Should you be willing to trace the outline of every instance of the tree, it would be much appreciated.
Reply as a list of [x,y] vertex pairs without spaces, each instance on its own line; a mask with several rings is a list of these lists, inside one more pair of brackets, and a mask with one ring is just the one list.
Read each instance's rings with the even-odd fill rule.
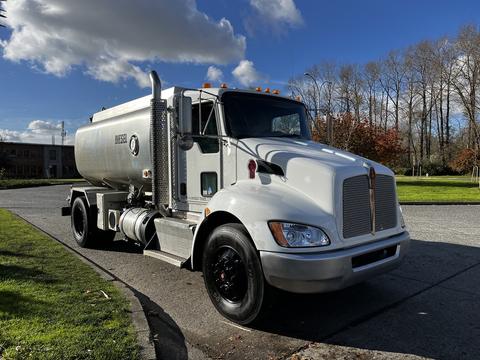
[[381,72],[379,63],[373,61],[367,63],[364,68],[364,76],[365,82],[367,86],[368,98],[368,119],[370,125],[376,124],[376,113],[377,115],[376,106],[377,87],[380,77],[380,72]]
[[400,53],[397,51],[391,51],[383,62],[383,71],[384,76],[379,77],[381,83],[389,99],[394,104],[394,112],[395,128],[398,132],[399,126],[399,120],[400,98],[405,75],[405,70],[403,60]]
[[456,40],[456,46],[458,53],[454,67],[454,72],[452,85],[455,88],[463,106],[464,112],[468,120],[468,146],[474,149],[475,153],[479,154],[480,138],[479,125],[477,121],[477,111],[479,106],[477,96],[480,77],[480,35],[474,26],[469,25],[462,28]]
[[[478,117],[480,106],[480,33],[475,26],[464,26],[455,38],[444,38],[422,41],[403,50],[392,50],[382,59],[375,59],[363,65],[348,63],[338,66],[333,63],[320,63],[308,69],[319,84],[327,81],[320,96],[313,82],[303,77],[294,78],[290,82],[291,94],[299,94],[310,110],[318,108],[320,114],[330,114],[335,123],[333,145],[352,151],[366,153],[365,146],[370,146],[378,152],[382,151],[362,129],[377,132],[375,139],[380,138],[378,132],[384,134],[386,141],[391,141],[391,129],[406,151],[400,153],[399,163],[404,167],[423,166],[444,173],[455,163],[451,159],[472,159],[474,165],[480,164],[480,123]],[[322,127],[322,120],[319,116],[313,125],[316,140],[325,140],[325,131]],[[475,156],[467,157],[465,149],[471,149]],[[364,140],[359,139],[358,134],[363,134]],[[372,153],[371,157],[379,156]]]
[[[7,0],[0,0],[0,20],[1,18],[5,18],[7,17],[3,14],[5,14],[5,10],[2,7],[2,2]],[[0,22],[0,27],[4,27],[6,26],[1,23]]]

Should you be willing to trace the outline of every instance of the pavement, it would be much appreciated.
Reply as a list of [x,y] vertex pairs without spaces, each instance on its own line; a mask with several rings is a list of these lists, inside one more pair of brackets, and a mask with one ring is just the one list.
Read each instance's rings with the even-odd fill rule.
[[83,249],[78,247],[71,236],[69,218],[60,216],[60,207],[64,206],[69,186],[0,190],[0,207],[9,209],[48,233],[133,289],[146,312],[158,359],[246,359],[416,359],[423,358],[446,359],[479,359],[480,348],[480,206],[403,206],[405,219],[412,238],[410,254],[398,269],[345,290],[327,294],[313,295],[297,295],[279,292],[268,309],[264,320],[253,327],[242,327],[227,321],[216,312],[205,290],[201,273],[178,268],[149,257],[143,257],[141,247],[117,240],[112,247],[101,249]]

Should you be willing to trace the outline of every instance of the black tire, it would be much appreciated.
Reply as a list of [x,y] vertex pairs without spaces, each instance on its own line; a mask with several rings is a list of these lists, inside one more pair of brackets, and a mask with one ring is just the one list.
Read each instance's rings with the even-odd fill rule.
[[232,321],[243,325],[251,323],[260,316],[264,298],[265,284],[259,257],[243,225],[233,223],[220,226],[211,233],[204,248],[202,265],[205,285],[215,307],[223,316]]
[[84,196],[79,196],[73,201],[71,212],[71,226],[73,235],[77,243],[81,247],[94,247],[94,245],[107,244],[112,242],[116,233],[113,231],[103,231],[97,228],[96,223],[96,214],[90,211],[90,209]]

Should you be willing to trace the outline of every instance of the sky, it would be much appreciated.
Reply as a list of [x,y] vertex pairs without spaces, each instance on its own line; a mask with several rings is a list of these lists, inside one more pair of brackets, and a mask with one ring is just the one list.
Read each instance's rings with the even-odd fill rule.
[[150,93],[147,71],[155,69],[159,74],[165,87],[173,86],[200,87],[206,80],[217,86],[223,81],[231,87],[269,86],[284,91],[289,78],[300,75],[310,66],[323,61],[361,64],[384,57],[390,50],[403,48],[423,40],[455,35],[461,26],[467,24],[480,24],[480,1],[476,0],[315,0],[81,0],[8,0],[3,3],[7,18],[1,21],[7,28],[0,27],[0,135],[4,140],[37,143],[51,143],[53,134],[60,143],[60,122],[64,120],[67,133],[67,143],[73,143],[74,131],[86,122],[94,112]]

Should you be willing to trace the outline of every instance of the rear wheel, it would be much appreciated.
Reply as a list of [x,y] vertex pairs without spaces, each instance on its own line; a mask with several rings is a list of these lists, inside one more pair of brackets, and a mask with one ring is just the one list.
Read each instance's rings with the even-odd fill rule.
[[115,231],[103,231],[97,228],[96,223],[96,214],[90,211],[90,209],[84,196],[79,196],[73,201],[71,212],[71,226],[73,235],[78,245],[82,247],[93,247],[94,245],[107,244],[112,242],[115,236]]
[[204,251],[202,264],[205,284],[210,297],[217,310],[224,316],[230,320],[240,324],[247,324],[253,322],[260,314],[264,298],[265,287],[262,269],[257,253],[244,227],[239,224],[225,224],[214,230],[207,241]]

